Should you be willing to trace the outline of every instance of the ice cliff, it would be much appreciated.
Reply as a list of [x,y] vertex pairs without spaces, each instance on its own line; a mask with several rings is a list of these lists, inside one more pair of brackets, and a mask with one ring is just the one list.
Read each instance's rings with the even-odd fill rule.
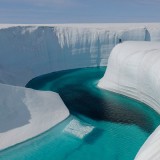
[[[131,97],[147,104],[159,113],[160,113],[160,74],[160,42],[133,42],[129,41],[131,42],[126,42],[119,44],[113,49],[109,58],[108,65],[107,69],[103,78],[99,82],[98,86],[102,88]],[[151,135],[140,150],[137,156],[136,155],[136,160],[160,160],[160,149],[158,146],[160,143],[160,127],[158,127],[156,131]]]
[[68,117],[69,113],[69,112],[65,105],[58,94],[53,92],[36,91],[31,89],[28,89],[23,87],[19,87],[1,84],[0,85],[0,150],[4,149],[11,146],[36,136],[41,133],[49,129]]
[[106,66],[110,52],[115,45],[121,40],[122,42],[130,40],[139,41],[160,41],[160,24],[89,24],[73,24],[67,25],[0,25],[0,82],[10,84],[24,86],[28,81],[37,76],[50,72],[74,68],[98,66]]

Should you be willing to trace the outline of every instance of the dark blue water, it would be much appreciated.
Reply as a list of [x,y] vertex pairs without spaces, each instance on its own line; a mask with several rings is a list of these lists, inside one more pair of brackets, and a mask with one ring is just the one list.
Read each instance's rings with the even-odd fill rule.
[[91,68],[79,69],[57,72],[38,77],[30,81],[27,85],[28,87],[40,90],[48,90],[58,92],[66,105],[70,109],[71,116],[55,127],[43,134],[26,142],[10,148],[4,151],[0,152],[0,160],[83,160],[133,160],[136,154],[144,142],[148,137],[160,123],[160,116],[151,108],[144,104],[121,95],[97,88],[97,84],[99,80],[103,75],[105,71],[104,67],[99,68]]

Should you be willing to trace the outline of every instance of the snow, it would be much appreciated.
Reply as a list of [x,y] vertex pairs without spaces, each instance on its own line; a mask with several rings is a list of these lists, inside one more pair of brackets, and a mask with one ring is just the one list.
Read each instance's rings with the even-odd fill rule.
[[160,125],[151,135],[144,144],[139,151],[135,158],[135,160],[159,160],[160,158],[160,146],[159,148],[160,144]]
[[69,116],[69,112],[65,105],[58,94],[53,92],[45,91],[38,91],[21,87],[12,86],[8,85],[0,84],[0,140],[0,150],[2,150],[6,148],[14,145],[29,139],[38,135],[44,132],[57,124]]
[[98,66],[106,66],[107,64],[110,53],[114,46],[118,43],[120,38],[123,41],[133,40],[136,41],[160,41],[160,23],[147,24],[141,23],[143,24],[67,24],[40,25],[36,25],[9,24],[0,24],[0,44],[1,48],[0,55],[0,83],[2,83],[20,86],[23,86],[31,79],[40,75],[56,71],[78,68]]
[[99,82],[98,86],[102,88],[122,94],[136,99],[147,104],[159,113],[160,113],[160,89],[159,91],[160,83],[160,69],[159,71],[160,65],[160,47],[159,42],[134,42],[130,41],[132,42],[125,42],[121,44],[119,44],[113,49],[109,59],[108,66],[104,76]]

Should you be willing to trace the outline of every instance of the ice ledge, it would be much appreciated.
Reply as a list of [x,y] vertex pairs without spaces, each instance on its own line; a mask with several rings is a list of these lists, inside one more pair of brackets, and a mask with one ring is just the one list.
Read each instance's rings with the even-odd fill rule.
[[0,112],[0,150],[2,150],[6,148],[14,145],[29,139],[38,135],[44,132],[54,126],[68,117],[69,113],[69,112],[65,105],[58,94],[53,92],[39,91],[34,90],[21,87],[18,87],[0,84],[0,91],[1,89],[0,96]]

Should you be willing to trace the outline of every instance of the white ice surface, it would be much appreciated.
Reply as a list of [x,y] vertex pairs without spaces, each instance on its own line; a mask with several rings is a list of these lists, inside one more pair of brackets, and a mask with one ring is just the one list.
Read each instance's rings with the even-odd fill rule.
[[21,87],[17,87],[8,85],[0,84],[0,150],[4,149],[11,146],[29,139],[40,134],[54,126],[63,120],[68,117],[69,113],[68,109],[66,107],[58,94],[53,92],[45,91],[38,91]]
[[104,76],[99,82],[98,86],[102,88],[116,92],[136,99],[147,104],[154,109],[159,113],[160,113],[160,77],[160,42],[125,42],[123,43],[118,45],[113,49],[109,59],[108,66]]
[[160,160],[160,125],[152,134],[147,140],[141,148],[135,158],[135,160]]
[[98,66],[106,66],[110,52],[114,46],[118,43],[119,39],[123,41],[133,40],[136,41],[160,41],[160,24],[147,24],[141,23],[143,24],[63,24],[45,25],[41,25],[3,24],[0,25],[0,82],[8,84],[24,86],[28,81],[37,76],[51,72],[56,71],[77,68],[89,67]]
[[[147,104],[159,113],[160,113],[160,42],[125,42],[118,45],[113,49],[109,58],[108,65],[107,69],[103,78],[99,81],[98,86],[104,89],[119,93],[138,100]],[[160,127],[158,127],[155,132],[151,135],[142,147],[137,155],[135,160],[160,160]]]

